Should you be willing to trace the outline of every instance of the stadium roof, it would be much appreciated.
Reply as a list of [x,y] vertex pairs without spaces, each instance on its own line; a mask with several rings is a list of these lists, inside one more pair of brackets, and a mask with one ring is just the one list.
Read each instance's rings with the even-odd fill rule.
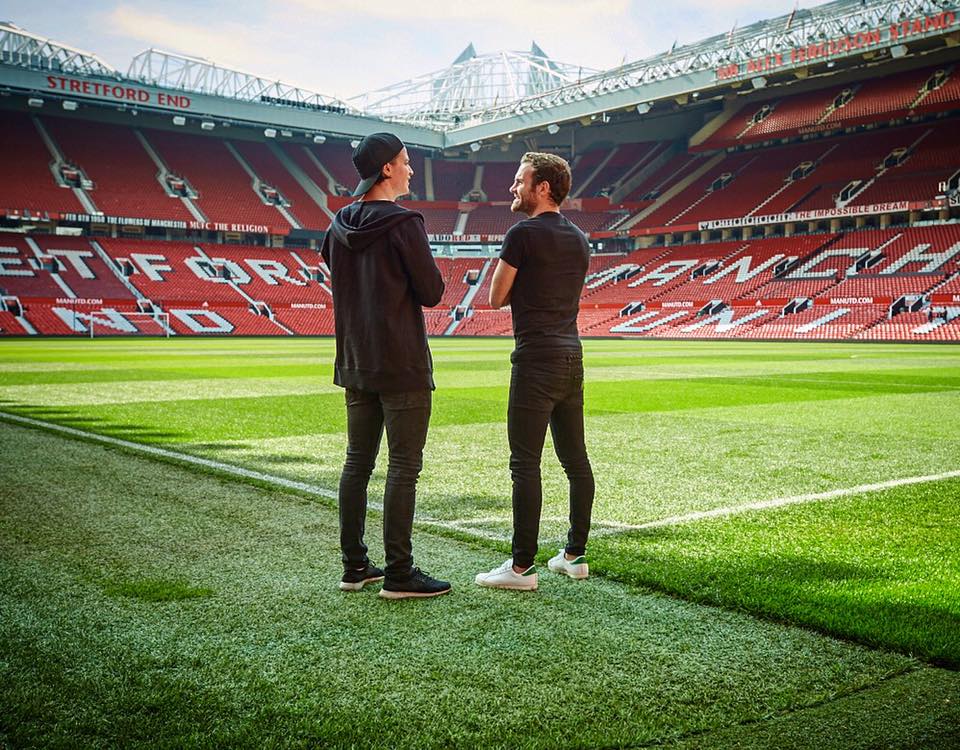
[[[125,77],[95,55],[27,32],[12,24],[0,22],[0,85],[10,90],[45,92],[44,76],[51,71],[94,79],[142,83],[160,90],[193,93],[190,114],[351,138],[379,130],[387,119],[406,142],[431,148],[479,147],[517,133],[543,131],[555,133],[566,123],[604,122],[632,111],[634,118],[664,104],[671,107],[836,72],[842,68],[877,64],[960,43],[960,0],[836,0],[740,28],[602,72],[553,61],[534,42],[529,52],[506,52],[478,55],[471,43],[450,67],[345,101],[219,65],[209,60],[150,49],[135,57]],[[69,94],[94,99],[103,96],[103,88],[92,82],[93,94],[72,81]]]
[[303,89],[275,80],[223,66],[209,60],[150,48],[135,56],[131,62],[127,75],[130,79],[156,86],[242,100],[303,105],[309,105],[329,111],[357,114],[363,114],[346,103],[333,97]]
[[471,42],[449,68],[404,81],[351,99],[356,108],[368,114],[428,127],[447,129],[476,118],[489,109],[513,104],[580,81],[583,77],[595,74],[596,70],[552,60],[534,41],[529,51],[507,51],[478,55]]
[[52,71],[111,77],[120,77],[119,72],[94,54],[29,32],[8,21],[0,21],[0,63],[30,67],[40,67]]

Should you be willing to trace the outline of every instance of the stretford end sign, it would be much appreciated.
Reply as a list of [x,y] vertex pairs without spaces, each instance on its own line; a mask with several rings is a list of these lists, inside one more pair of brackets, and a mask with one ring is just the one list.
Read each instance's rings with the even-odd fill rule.
[[149,91],[143,88],[125,83],[117,83],[86,80],[63,76],[47,75],[47,89],[59,93],[76,94],[91,97],[97,97],[133,105],[154,106],[170,109],[189,110],[191,106],[191,100],[189,96],[158,91]]

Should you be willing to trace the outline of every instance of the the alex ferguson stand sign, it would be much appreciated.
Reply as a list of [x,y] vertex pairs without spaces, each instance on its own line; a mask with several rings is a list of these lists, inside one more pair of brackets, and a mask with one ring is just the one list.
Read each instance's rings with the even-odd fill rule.
[[949,182],[944,181],[939,183],[939,191],[941,195],[945,195],[949,207],[960,207],[960,189],[955,188],[951,189]]
[[789,50],[750,59],[743,63],[730,63],[716,69],[716,79],[722,81],[745,75],[759,75],[790,66],[828,59],[858,51],[865,51],[887,44],[895,44],[914,37],[949,31],[957,25],[957,15],[951,11],[938,14],[904,20],[883,27],[861,30],[849,35],[796,47]]

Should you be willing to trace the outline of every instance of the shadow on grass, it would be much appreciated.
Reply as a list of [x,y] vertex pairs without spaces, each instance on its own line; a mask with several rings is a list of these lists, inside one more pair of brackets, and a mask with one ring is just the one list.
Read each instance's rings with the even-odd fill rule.
[[[945,591],[927,581],[898,577],[893,568],[841,560],[822,560],[791,553],[768,553],[732,557],[720,547],[715,557],[703,552],[702,545],[682,544],[688,533],[677,529],[652,529],[620,536],[612,546],[604,539],[591,547],[591,569],[625,583],[654,589],[704,604],[745,611],[774,621],[811,628],[825,634],[926,659],[935,665],[955,670],[960,669],[960,613],[955,602],[948,602]],[[654,546],[669,539],[670,549]]]
[[112,437],[149,444],[177,442],[185,438],[187,434],[170,431],[158,430],[151,426],[146,425],[111,422],[101,417],[85,414],[79,414],[72,410],[54,407],[9,402],[0,400],[0,411],[6,411],[12,414],[75,429]]

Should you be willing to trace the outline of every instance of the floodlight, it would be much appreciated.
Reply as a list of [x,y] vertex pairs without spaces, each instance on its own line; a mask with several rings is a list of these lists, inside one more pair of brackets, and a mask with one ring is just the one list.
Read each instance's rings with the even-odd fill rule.
[[70,100],[64,100],[62,103],[62,108],[67,111],[75,111],[79,108],[77,102]]
[[766,87],[768,80],[763,76],[758,76],[751,79],[752,86],[756,89],[760,89]]
[[647,102],[637,104],[636,109],[639,115],[645,114],[649,112],[652,105]]
[[280,131],[281,136],[286,137],[292,137],[293,134],[292,131],[284,129]]
[[901,45],[896,45],[890,48],[890,53],[893,58],[900,58],[904,57],[908,53],[908,49],[906,45],[900,44]]
[[186,123],[186,118],[183,116],[177,115],[172,118],[173,124],[177,126],[184,126]]
[[350,144],[351,148],[357,148],[360,144],[360,139],[354,139],[350,141]]
[[270,138],[275,138],[277,134],[276,129],[272,128],[266,128],[263,132],[265,137]]
[[480,142],[474,142],[470,144],[470,150],[475,153],[479,151],[482,147]]
[[556,123],[552,123],[547,126],[546,130],[550,135],[554,135],[558,133],[561,128]]
[[215,123],[211,121],[201,121],[201,129],[208,131],[215,129]]
[[45,100],[38,98],[30,98],[26,101],[29,107],[39,108],[43,106]]
[[326,138],[323,134],[318,134],[313,136],[313,142],[316,144],[322,144],[326,142]]

